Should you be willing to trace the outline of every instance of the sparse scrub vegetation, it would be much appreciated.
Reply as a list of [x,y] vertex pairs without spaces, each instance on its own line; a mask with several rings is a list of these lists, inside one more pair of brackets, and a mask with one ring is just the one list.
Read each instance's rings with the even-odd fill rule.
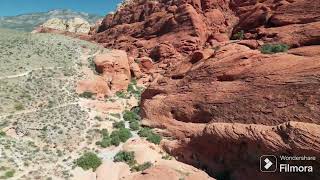
[[132,111],[131,111],[125,110],[127,111],[124,111],[123,117],[125,121],[133,122],[134,121],[140,121],[141,118],[140,117],[136,112]]
[[232,40],[243,40],[244,38],[244,31],[242,30],[236,33],[232,36]]
[[83,98],[91,99],[96,95],[94,93],[87,91],[84,92],[79,95],[79,96]]
[[121,151],[117,153],[114,158],[114,162],[124,162],[128,164],[130,166],[134,166],[136,164],[134,152]]
[[115,122],[113,123],[113,127],[118,129],[123,128],[125,128],[125,122],[123,121],[118,121],[120,122]]
[[138,171],[136,172],[140,171],[143,171],[151,167],[152,165],[152,163],[150,162],[145,162],[145,163],[138,165],[133,166],[131,169],[131,171]]
[[163,138],[159,135],[153,132],[152,131],[150,128],[142,128],[138,133],[140,137],[146,137],[147,141],[151,142],[155,144],[160,144],[160,143],[162,139]]
[[282,52],[286,52],[289,48],[289,46],[285,44],[264,44],[260,49],[261,53],[266,54],[272,54]]

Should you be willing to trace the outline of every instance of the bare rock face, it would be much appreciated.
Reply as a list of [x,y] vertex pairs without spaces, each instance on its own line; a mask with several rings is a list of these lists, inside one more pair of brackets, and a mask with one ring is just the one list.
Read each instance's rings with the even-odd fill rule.
[[69,20],[65,20],[57,18],[53,18],[51,19],[50,19],[33,31],[33,33],[38,32],[42,32],[47,30],[50,29],[54,31],[55,30],[63,32],[67,32],[81,34],[88,34],[90,30],[91,25],[86,21],[84,19],[78,18],[74,18]]
[[126,52],[119,50],[111,50],[111,52],[103,53],[105,54],[100,54],[96,56],[94,61],[96,68],[97,72],[101,73],[102,76],[109,86],[111,91],[114,93],[118,91],[121,91],[126,90],[131,80],[131,75],[128,58]]
[[[133,57],[146,56],[154,56],[152,51],[159,51],[153,49],[159,44],[169,42],[169,46],[172,46],[177,53],[188,54],[204,46],[208,39],[215,33],[231,33],[231,29],[227,26],[235,22],[232,11],[228,8],[228,4],[221,2],[217,2],[214,4],[202,3],[198,0],[180,1],[170,1],[166,0],[150,1],[144,0],[142,1],[137,1],[133,3],[129,3],[113,14],[106,16],[98,30],[97,34],[93,35],[93,39],[98,42],[103,44],[107,47],[117,48],[127,50]],[[161,59],[162,57],[155,56],[156,59]]]
[[[282,179],[286,178],[299,179],[306,178],[302,175],[293,177],[277,174],[264,176],[257,172],[260,155],[266,154],[287,155],[307,155],[320,157],[318,136],[320,131],[319,81],[320,57],[316,51],[319,46],[310,46],[305,49],[303,47],[291,50],[287,53],[268,55],[263,54],[246,46],[235,43],[220,46],[216,52],[211,52],[210,58],[205,58],[210,51],[204,51],[197,62],[187,62],[192,65],[187,71],[183,70],[179,76],[167,74],[149,87],[142,95],[142,108],[145,124],[154,127],[163,129],[165,134],[177,138],[178,142],[164,144],[169,152],[179,157],[183,161],[205,169],[216,178],[225,175],[238,179],[253,179],[257,176],[262,179]],[[320,174],[312,174],[309,179],[318,179]],[[320,167],[318,163],[313,167]]]
[[[319,54],[320,36],[319,25],[320,1],[302,0],[288,1],[284,0],[276,1],[239,0],[229,1],[207,0],[163,0],[153,1],[141,0],[126,4],[114,14],[107,15],[98,29],[91,39],[108,47],[126,50],[135,59],[150,57],[153,63],[148,72],[153,73],[153,81],[143,94],[141,107],[145,125],[160,129],[164,135],[173,137],[176,141],[169,141],[164,144],[168,151],[184,161],[203,169],[219,179],[228,177],[238,179],[293,179],[319,179],[320,173],[292,177],[285,174],[262,175],[258,173],[259,167],[258,163],[260,154],[269,153],[291,155],[311,155],[319,158],[320,90],[320,58]],[[287,52],[270,55],[262,54],[258,49],[265,43],[285,43],[292,48]],[[231,36],[239,32],[243,33],[243,40],[230,41]],[[319,163],[313,167],[320,168]]]

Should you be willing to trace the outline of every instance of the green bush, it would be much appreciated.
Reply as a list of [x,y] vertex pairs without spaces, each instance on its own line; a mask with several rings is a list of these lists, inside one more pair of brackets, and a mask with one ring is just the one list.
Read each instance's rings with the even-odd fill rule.
[[10,178],[14,176],[15,172],[15,170],[12,170],[8,171],[4,174],[5,178]]
[[117,134],[115,137],[114,135],[111,139],[111,144],[115,146],[119,146],[121,142],[121,140],[119,136]]
[[118,129],[120,130],[116,130],[112,132],[110,136],[109,135],[108,131],[105,129],[104,128],[101,132],[102,136],[102,140],[97,142],[96,141],[96,145],[98,145],[104,148],[108,147],[112,145],[117,146],[122,142],[126,142],[128,139],[132,137],[132,135],[129,129],[123,128]]
[[111,134],[111,139],[118,137],[119,137],[119,138],[121,142],[126,142],[130,137],[131,139],[132,135],[129,129],[123,128],[121,128],[121,129],[113,131]]
[[268,54],[270,54],[282,52],[286,52],[289,48],[289,46],[285,44],[264,44],[260,49],[261,53]]
[[142,137],[147,137],[151,135],[152,133],[151,129],[149,128],[141,128],[141,129],[138,133],[139,136]]
[[88,170],[92,168],[94,172],[102,163],[101,159],[94,153],[90,152],[86,152],[86,153],[81,156],[81,157],[76,160],[76,165],[84,169],[84,170]]
[[98,145],[104,148],[111,146],[111,140],[109,136],[108,130],[106,129],[102,129],[100,132],[102,136],[102,140],[97,142],[96,141],[96,145]]
[[89,99],[93,98],[93,97],[95,94],[91,92],[87,91],[85,92],[84,92],[79,95],[80,97]]
[[140,171],[143,171],[151,167],[152,165],[152,163],[150,162],[146,162],[140,165],[136,165],[131,168],[131,171],[138,171],[136,172]]
[[103,129],[99,132],[103,135],[101,136],[109,136],[109,133],[107,129]]
[[134,121],[138,121],[140,120],[140,116],[135,112],[126,110],[127,111],[124,111],[123,117],[125,121],[129,121],[130,122]]
[[140,112],[140,107],[138,106],[134,107],[130,110],[133,112],[137,114],[141,113]]
[[113,123],[113,127],[118,129],[123,128],[125,128],[125,122],[123,121],[118,121],[120,122],[115,122]]
[[7,134],[3,131],[0,131],[0,137],[2,137],[6,135]]
[[155,144],[160,144],[160,143],[162,139],[162,137],[160,135],[156,134],[153,133],[153,134],[147,137],[147,141],[151,142]]
[[116,91],[116,96],[120,98],[127,98],[127,97],[126,93],[122,91],[118,91],[117,93]]
[[138,121],[133,121],[129,123],[130,127],[131,130],[136,131],[140,129],[140,125]]
[[244,38],[244,31],[242,30],[238,32],[233,35],[231,39],[234,40],[243,40]]
[[96,145],[100,145],[103,149],[104,148],[111,146],[112,142],[112,141],[109,136],[104,136],[106,137],[103,137],[101,141],[96,142]]
[[156,134],[153,132],[152,131],[150,128],[142,128],[138,133],[139,136],[142,137],[146,137],[147,141],[151,142],[155,144],[160,144],[160,142],[162,139],[162,137],[160,135]]
[[17,111],[24,110],[24,106],[21,104],[19,103],[14,106],[14,107]]
[[136,164],[134,152],[121,151],[117,153],[114,158],[114,162],[124,162],[128,164],[130,166],[134,166],[132,165]]

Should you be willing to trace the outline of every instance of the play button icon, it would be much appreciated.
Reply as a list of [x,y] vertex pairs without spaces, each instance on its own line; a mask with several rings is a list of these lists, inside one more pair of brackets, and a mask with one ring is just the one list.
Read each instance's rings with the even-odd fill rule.
[[277,158],[273,155],[264,155],[260,157],[260,170],[263,172],[275,172],[277,168]]

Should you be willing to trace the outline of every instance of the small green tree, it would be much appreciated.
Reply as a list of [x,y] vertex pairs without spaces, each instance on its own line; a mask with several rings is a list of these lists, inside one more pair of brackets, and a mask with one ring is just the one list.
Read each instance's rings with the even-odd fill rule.
[[134,166],[132,165],[136,164],[134,152],[122,151],[121,151],[117,153],[114,158],[114,162],[124,162],[128,164],[130,166]]
[[113,127],[118,129],[123,128],[125,128],[125,122],[123,121],[118,121],[120,122],[115,122],[113,123]]
[[123,117],[125,121],[129,121],[130,122],[134,121],[138,121],[140,120],[140,116],[135,112],[126,110],[127,111],[124,111]]
[[153,134],[147,137],[147,141],[151,142],[155,144],[160,144],[160,143],[162,139],[163,138],[159,135],[154,133],[151,133]]
[[140,129],[140,125],[138,121],[133,121],[129,123],[130,127],[131,130],[136,131]]
[[92,168],[94,172],[102,163],[101,159],[94,153],[90,152],[85,152],[87,153],[84,153],[81,157],[76,160],[76,165],[84,169],[84,170],[88,170]]

